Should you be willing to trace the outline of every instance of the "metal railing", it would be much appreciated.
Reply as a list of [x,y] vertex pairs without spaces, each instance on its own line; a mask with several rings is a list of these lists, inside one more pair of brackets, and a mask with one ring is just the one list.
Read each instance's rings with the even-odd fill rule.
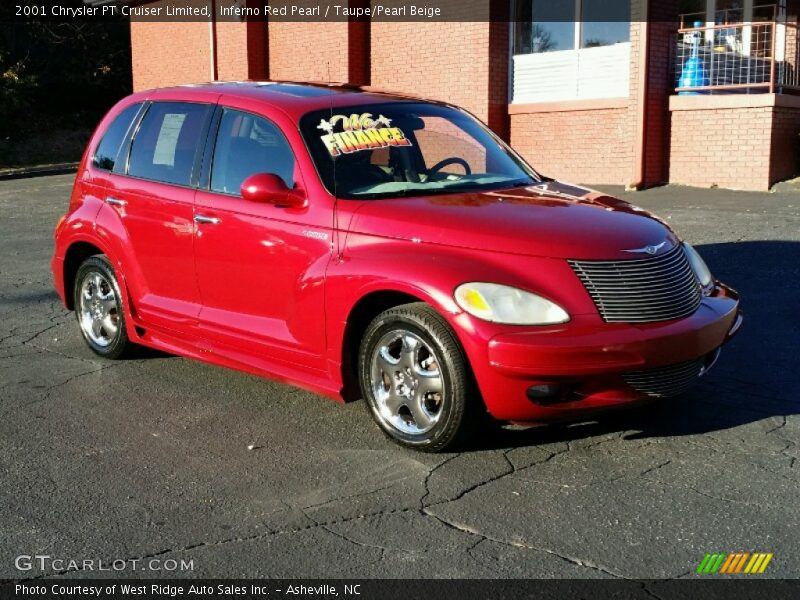
[[675,46],[675,91],[680,94],[747,93],[767,92],[772,93],[800,92],[800,84],[798,42],[798,25],[794,23],[781,23],[773,20],[765,22],[740,23],[695,27],[685,27],[678,30]]
[[[679,17],[679,29],[685,29],[693,27],[694,23],[699,22],[707,25],[709,21],[715,24],[740,24],[746,21],[744,7],[736,8],[722,9],[714,12],[711,19],[709,14],[705,11],[701,12],[681,14]],[[778,6],[775,4],[753,5],[751,22],[757,22],[778,21]]]

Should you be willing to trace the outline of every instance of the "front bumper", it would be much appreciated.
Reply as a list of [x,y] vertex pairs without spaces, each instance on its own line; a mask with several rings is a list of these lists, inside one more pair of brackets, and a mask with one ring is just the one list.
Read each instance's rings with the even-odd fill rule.
[[[473,370],[489,412],[500,420],[526,422],[580,417],[585,413],[648,399],[648,395],[634,389],[622,378],[625,373],[644,371],[705,358],[706,368],[713,363],[720,347],[737,332],[742,322],[737,293],[723,285],[718,285],[712,294],[704,299],[696,312],[688,317],[668,322],[644,324],[606,324],[596,315],[581,315],[562,326],[499,333],[487,340],[484,366]],[[529,400],[528,388],[547,385],[559,390],[559,396],[546,403]]]

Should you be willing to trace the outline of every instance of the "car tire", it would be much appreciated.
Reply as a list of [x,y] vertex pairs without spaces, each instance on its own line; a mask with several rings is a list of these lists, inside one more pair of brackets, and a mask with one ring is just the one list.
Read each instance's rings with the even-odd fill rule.
[[80,330],[89,348],[98,355],[108,359],[119,359],[129,353],[133,345],[129,340],[127,335],[123,302],[117,279],[110,261],[103,255],[96,255],[88,258],[81,264],[76,273],[73,295],[75,312]]
[[368,326],[362,338],[358,359],[359,377],[362,393],[372,417],[389,437],[403,446],[428,452],[451,450],[468,440],[474,432],[482,407],[465,354],[455,334],[443,317],[426,303],[411,303],[383,311]]

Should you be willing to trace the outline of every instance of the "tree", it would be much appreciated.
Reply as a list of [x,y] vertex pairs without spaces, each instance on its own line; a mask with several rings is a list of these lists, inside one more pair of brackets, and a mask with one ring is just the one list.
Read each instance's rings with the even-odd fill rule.
[[[2,21],[0,33],[0,134],[18,130],[17,123],[25,116],[25,130],[35,127],[38,120],[43,127],[51,127],[54,123],[61,127],[89,127],[118,99],[131,92],[131,71],[129,25],[125,20],[87,22],[42,20],[34,18],[19,19],[12,21]],[[34,114],[41,118],[35,121],[29,117]]]

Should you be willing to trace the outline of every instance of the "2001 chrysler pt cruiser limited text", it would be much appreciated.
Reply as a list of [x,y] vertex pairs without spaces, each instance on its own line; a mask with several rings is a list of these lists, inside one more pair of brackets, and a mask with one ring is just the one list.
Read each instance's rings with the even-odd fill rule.
[[713,365],[722,346],[741,326],[737,294],[714,278],[698,253],[655,216],[610,196],[542,177],[475,118],[453,105],[344,86],[315,84],[238,82],[196,85],[138,93],[118,103],[99,125],[80,165],[68,212],[57,224],[52,268],[58,293],[74,312],[87,345],[99,355],[118,359],[136,343],[285,381],[340,400],[363,398],[380,427],[399,443],[424,450],[439,451],[475,434],[486,413],[501,422],[529,423],[582,418],[595,411],[678,394]]

